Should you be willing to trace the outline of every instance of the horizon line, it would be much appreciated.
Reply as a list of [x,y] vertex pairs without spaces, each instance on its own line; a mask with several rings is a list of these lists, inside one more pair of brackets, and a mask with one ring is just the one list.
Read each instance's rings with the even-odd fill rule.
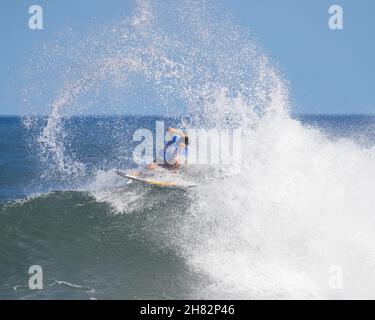
[[[91,114],[79,115],[63,116],[62,118],[85,117],[161,117],[168,118],[179,117],[177,116],[167,116],[160,114],[134,114],[128,113],[130,114]],[[312,113],[306,112],[307,113],[299,112],[289,114],[293,117],[296,116],[375,116],[375,113],[324,113],[320,112],[316,113]],[[34,117],[49,117],[49,114],[0,114],[0,118],[10,118],[25,117],[29,116]],[[190,114],[185,114],[188,115]]]

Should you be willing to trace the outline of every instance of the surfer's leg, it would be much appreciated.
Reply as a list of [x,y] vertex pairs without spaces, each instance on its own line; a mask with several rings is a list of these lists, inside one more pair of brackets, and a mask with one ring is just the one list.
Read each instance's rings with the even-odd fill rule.
[[181,165],[179,161],[176,159],[174,164],[173,167],[173,168],[177,170],[180,169]]

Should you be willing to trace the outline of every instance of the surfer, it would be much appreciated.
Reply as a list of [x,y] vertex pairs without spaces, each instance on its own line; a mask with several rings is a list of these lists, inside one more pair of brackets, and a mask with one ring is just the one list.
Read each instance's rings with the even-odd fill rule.
[[181,165],[187,165],[188,148],[189,140],[188,135],[180,130],[173,128],[168,128],[167,132],[173,135],[172,139],[165,144],[164,149],[160,150],[153,162],[148,165],[147,168],[149,170],[155,170],[159,166],[166,169],[171,170],[177,170],[181,168]]
[[[173,135],[172,139],[168,141],[163,148],[163,149],[158,152],[153,162],[147,165],[144,169],[152,171],[160,167],[168,170],[175,171],[180,169],[182,165],[187,165],[188,148],[189,140],[188,135],[180,130],[173,128],[168,128],[167,132]],[[140,171],[135,171],[130,174],[137,177],[142,174],[142,170]]]

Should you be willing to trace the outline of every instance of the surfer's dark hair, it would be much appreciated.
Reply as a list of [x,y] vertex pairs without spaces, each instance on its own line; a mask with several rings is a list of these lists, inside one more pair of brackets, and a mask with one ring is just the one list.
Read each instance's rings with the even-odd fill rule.
[[189,144],[189,140],[188,136],[185,136],[185,145],[188,145]]

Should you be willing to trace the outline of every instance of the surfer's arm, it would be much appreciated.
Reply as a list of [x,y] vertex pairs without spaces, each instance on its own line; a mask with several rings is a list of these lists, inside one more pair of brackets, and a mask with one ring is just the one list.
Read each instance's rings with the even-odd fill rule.
[[187,135],[183,132],[180,130],[173,128],[170,127],[166,130],[169,132],[179,135],[183,138],[187,137]]

